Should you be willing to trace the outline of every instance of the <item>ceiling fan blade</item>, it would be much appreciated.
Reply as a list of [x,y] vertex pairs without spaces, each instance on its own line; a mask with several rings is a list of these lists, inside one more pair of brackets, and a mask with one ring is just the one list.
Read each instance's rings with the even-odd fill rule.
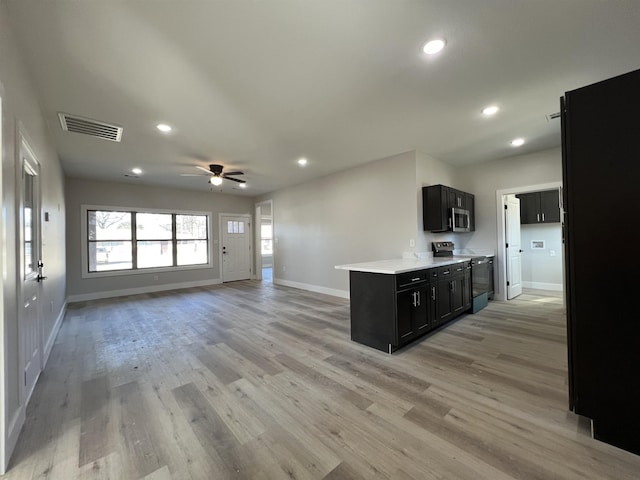
[[230,172],[224,172],[223,174],[224,176],[235,175],[244,175],[244,173],[240,171],[234,171]]
[[230,180],[239,183],[246,183],[246,181],[244,180],[236,179],[231,177],[225,176],[225,180]]
[[213,175],[213,174],[209,169],[199,166],[197,166],[195,167],[205,172],[209,175]]

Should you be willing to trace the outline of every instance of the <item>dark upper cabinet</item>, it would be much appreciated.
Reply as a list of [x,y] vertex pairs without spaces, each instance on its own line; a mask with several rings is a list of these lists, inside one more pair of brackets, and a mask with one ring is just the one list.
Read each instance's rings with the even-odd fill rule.
[[560,211],[559,194],[558,190],[551,190],[549,191],[544,191],[540,192],[540,201],[541,219],[543,223],[560,223]]
[[637,238],[637,214],[627,207],[636,203],[640,173],[640,143],[638,139],[638,113],[640,109],[640,69],[636,71],[565,93],[562,109],[562,139],[565,247],[565,255],[569,391],[570,406],[574,412],[590,419],[594,437],[640,455],[640,384],[638,377],[640,362],[638,307],[632,300],[637,293],[638,274],[634,268],[623,267],[620,261],[595,261],[594,248],[603,225],[607,226],[607,235],[620,242]]
[[431,186],[423,187],[423,223],[425,231],[442,232],[452,230],[451,209],[456,208],[464,209],[469,211],[470,227],[470,231],[475,231],[475,217],[474,213],[475,203],[475,198],[473,194],[465,192],[443,185],[435,185]]
[[533,192],[515,195],[520,199],[520,218],[521,224],[552,223],[560,223],[559,193],[558,190],[549,190],[551,191]]

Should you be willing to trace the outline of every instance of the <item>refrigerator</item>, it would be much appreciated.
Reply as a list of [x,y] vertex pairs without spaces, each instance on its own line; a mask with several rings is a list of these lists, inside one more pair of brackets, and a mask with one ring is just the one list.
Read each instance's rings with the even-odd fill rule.
[[575,413],[590,419],[594,438],[640,455],[640,247],[640,69],[568,92],[561,98],[564,224],[567,321],[569,406]]

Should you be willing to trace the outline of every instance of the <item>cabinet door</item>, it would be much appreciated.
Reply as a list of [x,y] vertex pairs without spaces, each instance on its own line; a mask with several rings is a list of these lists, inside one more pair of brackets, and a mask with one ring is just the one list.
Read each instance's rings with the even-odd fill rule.
[[400,346],[413,334],[412,317],[413,319],[414,301],[415,299],[414,290],[409,290],[397,293],[397,332],[396,345]]
[[412,324],[412,328],[415,334],[418,335],[425,333],[430,324],[429,312],[430,290],[427,285],[417,290],[417,304],[413,311]]
[[464,310],[465,305],[465,301],[464,297],[465,293],[464,279],[464,275],[454,277],[451,281],[452,282],[451,295],[451,309],[454,314],[458,313]]
[[470,219],[470,231],[475,231],[475,198],[473,194],[465,193],[465,208],[469,211]]
[[534,224],[540,222],[539,199],[539,192],[533,192],[529,193],[517,194],[516,197],[520,199],[520,220],[521,224]]
[[450,229],[449,221],[450,217],[449,212],[449,188],[442,185],[432,185],[434,186],[423,187],[423,227],[425,231],[432,231],[437,232],[446,231]]
[[471,271],[471,266],[469,263],[465,268],[464,278],[463,285],[463,297],[464,309],[465,311],[471,308],[472,304],[472,294]]
[[451,301],[452,281],[449,277],[438,281],[437,285],[436,294],[437,309],[436,316],[436,323],[440,324],[447,321],[452,315]]
[[438,293],[437,282],[432,282],[434,283],[428,285],[427,296],[427,322],[430,327],[435,326],[438,322],[438,302]]
[[556,189],[549,191],[545,191],[539,192],[540,196],[540,208],[541,214],[540,221],[543,223],[560,223],[559,193]]

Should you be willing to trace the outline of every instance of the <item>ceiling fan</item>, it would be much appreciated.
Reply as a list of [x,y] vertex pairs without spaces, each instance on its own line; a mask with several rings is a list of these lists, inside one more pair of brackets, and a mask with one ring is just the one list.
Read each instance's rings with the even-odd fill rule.
[[181,176],[209,176],[210,178],[209,182],[214,186],[218,186],[222,184],[222,180],[225,179],[233,181],[242,184],[246,183],[246,181],[234,178],[231,177],[234,175],[243,175],[244,173],[240,171],[236,171],[228,172],[223,173],[224,165],[214,164],[210,164],[208,169],[201,166],[197,166],[195,167],[207,173],[202,174],[181,174]]

